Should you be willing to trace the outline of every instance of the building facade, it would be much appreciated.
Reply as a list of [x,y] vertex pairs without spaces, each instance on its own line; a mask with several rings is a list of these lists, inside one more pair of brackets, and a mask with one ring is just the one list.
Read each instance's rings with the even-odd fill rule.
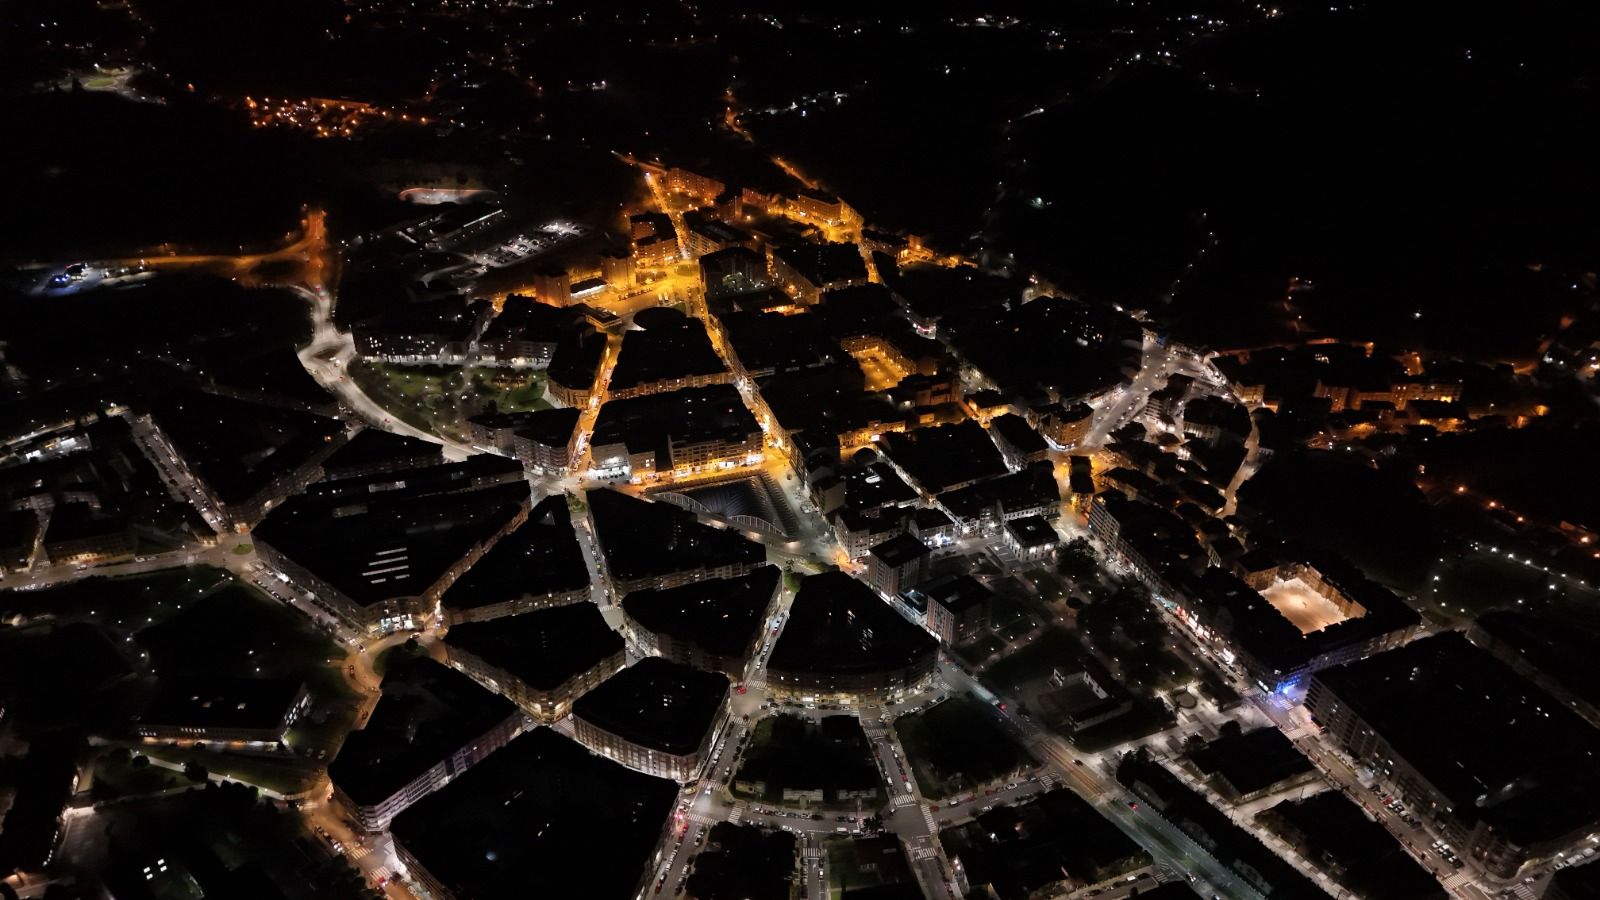
[[573,674],[551,689],[535,688],[503,669],[462,648],[450,645],[448,641],[443,643],[448,664],[487,687],[511,700],[538,723],[554,724],[567,716],[575,699],[595,687],[626,666],[626,650],[619,650],[586,669]]
[[467,744],[457,749],[386,798],[372,803],[358,803],[342,791],[336,781],[333,785],[333,797],[359,827],[371,834],[384,831],[395,816],[425,796],[446,785],[453,779],[511,741],[525,729],[528,720],[519,711]]

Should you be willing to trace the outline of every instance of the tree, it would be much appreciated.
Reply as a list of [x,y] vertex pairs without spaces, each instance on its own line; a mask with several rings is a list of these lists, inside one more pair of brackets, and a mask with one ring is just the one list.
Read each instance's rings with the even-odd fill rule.
[[198,783],[207,781],[209,777],[209,773],[206,767],[202,764],[194,760],[189,760],[184,767],[184,774],[190,781]]
[[130,764],[133,769],[141,769],[150,766],[150,760],[142,754],[131,757]]
[[1057,558],[1057,569],[1060,574],[1076,582],[1094,583],[1099,577],[1099,566],[1098,561],[1088,541],[1083,538],[1078,538],[1060,548]]

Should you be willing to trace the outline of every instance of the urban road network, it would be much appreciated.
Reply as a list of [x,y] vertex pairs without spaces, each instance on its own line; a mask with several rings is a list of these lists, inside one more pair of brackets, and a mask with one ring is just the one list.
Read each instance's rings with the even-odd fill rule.
[[[905,841],[915,874],[929,898],[955,899],[951,865],[937,840],[940,827],[964,821],[996,805],[1020,801],[1058,786],[1076,791],[1152,855],[1159,878],[1185,879],[1207,896],[1250,899],[1256,892],[1159,814],[1141,806],[1112,776],[1117,750],[1087,754],[1020,717],[959,666],[942,657],[937,674],[922,689],[894,704],[854,709],[869,738],[888,799],[881,823]],[[739,762],[736,749],[765,708],[809,717],[838,711],[770,701],[765,690],[765,659],[779,631],[764,628],[764,641],[734,702],[732,715],[699,780],[685,787],[675,827],[649,889],[664,897],[680,893],[690,861],[712,826],[721,821],[755,824],[795,832],[801,845],[801,874],[809,898],[827,897],[827,864],[822,841],[832,835],[859,833],[871,809],[845,814],[751,803],[733,796],[730,787]],[[150,256],[101,264],[102,269],[135,266],[140,270],[191,267],[227,274],[246,283],[291,289],[307,301],[313,337],[299,355],[310,373],[369,426],[442,444],[447,458],[462,459],[478,448],[410,426],[374,401],[346,373],[357,352],[349,333],[339,331],[332,319],[334,256],[320,211],[306,215],[301,236],[277,252],[236,256]],[[991,709],[1041,763],[1033,771],[941,806],[922,796],[891,726],[895,717],[956,693],[972,695]],[[384,649],[411,638],[410,632],[376,637],[356,633],[324,612],[253,553],[221,546],[205,550],[177,551],[95,569],[95,575],[135,574],[175,565],[220,565],[294,606],[340,638],[349,654],[340,667],[352,687],[367,698],[356,719],[363,722],[380,696],[372,662]],[[1099,406],[1084,445],[1096,447],[1139,414],[1152,392],[1177,372],[1196,378],[1216,377],[1202,365],[1147,334],[1136,376]],[[771,559],[803,572],[845,562],[827,526],[816,516],[782,454],[769,447],[763,464],[783,487],[792,508],[802,513],[800,534],[791,539],[753,535],[768,545]],[[414,896],[396,873],[392,848],[355,830],[331,806],[308,805],[313,826],[396,900]],[[1362,790],[1355,771],[1282,710],[1264,701],[1260,708],[1293,736],[1341,790]],[[622,615],[608,588],[593,535],[585,520],[578,532],[591,575],[593,598],[615,627]],[[681,300],[690,286],[670,277],[626,304],[625,316],[660,303]],[[576,475],[556,479],[530,475],[534,503],[555,492],[581,493],[600,484]],[[579,421],[584,435],[592,427],[619,344],[611,335],[592,403]],[[1203,721],[1204,711],[1183,716],[1171,733],[1153,739],[1175,738]],[[1254,434],[1249,459],[1226,493],[1228,503],[1254,466]],[[80,573],[52,571],[35,585],[78,577]],[[429,627],[418,636],[424,645],[434,644],[437,628]],[[1129,884],[1102,895],[1113,900],[1137,886]],[[658,185],[651,181],[659,206],[671,209]],[[1471,889],[1463,873],[1446,886]],[[793,594],[785,588],[779,613],[786,613]]]

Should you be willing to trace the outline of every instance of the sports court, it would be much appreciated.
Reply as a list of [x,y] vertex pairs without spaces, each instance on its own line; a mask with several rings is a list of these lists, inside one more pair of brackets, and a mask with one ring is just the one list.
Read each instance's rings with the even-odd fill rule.
[[1324,597],[1299,578],[1278,581],[1261,593],[1269,603],[1304,634],[1309,634],[1351,618],[1336,605]]

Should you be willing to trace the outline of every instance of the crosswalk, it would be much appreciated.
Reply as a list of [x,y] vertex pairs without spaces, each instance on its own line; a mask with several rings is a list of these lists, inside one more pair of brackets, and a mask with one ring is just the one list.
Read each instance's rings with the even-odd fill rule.
[[372,847],[365,845],[360,845],[352,847],[347,847],[347,856],[353,861],[362,859],[372,852]]
[[912,859],[916,861],[933,859],[937,857],[937,851],[934,847],[928,846],[912,848],[910,854]]
[[892,801],[892,805],[897,808],[913,805],[918,802],[914,794],[896,794]]
[[1519,882],[1510,888],[1511,892],[1517,900],[1534,900],[1537,896],[1531,885]]
[[727,821],[733,824],[738,824],[741,820],[746,810],[747,803],[738,800],[730,812]]
[[931,810],[927,805],[922,805],[921,810],[929,832],[932,833],[937,833],[937,827],[935,818]]

